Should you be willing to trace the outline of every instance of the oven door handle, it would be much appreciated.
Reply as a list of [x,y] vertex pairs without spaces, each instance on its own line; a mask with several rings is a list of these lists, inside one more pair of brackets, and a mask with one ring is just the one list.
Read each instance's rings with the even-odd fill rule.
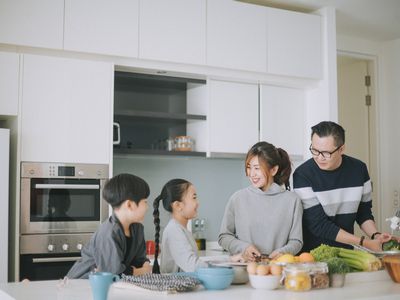
[[35,187],[37,189],[100,189],[100,186],[97,184],[36,184]]
[[80,259],[80,257],[78,256],[74,257],[63,257],[45,258],[34,258],[32,259],[32,263],[40,263],[57,262],[74,262]]

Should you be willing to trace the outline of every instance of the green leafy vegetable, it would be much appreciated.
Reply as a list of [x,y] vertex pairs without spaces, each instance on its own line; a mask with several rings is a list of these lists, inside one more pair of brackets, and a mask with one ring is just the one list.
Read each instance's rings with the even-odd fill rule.
[[393,240],[391,240],[387,242],[383,243],[383,247],[382,247],[384,251],[387,251],[400,250],[400,243],[395,240],[391,239]]
[[313,256],[316,261],[325,261],[325,262],[329,259],[335,257],[337,257],[339,252],[339,248],[331,247],[327,245],[323,244],[320,245],[320,246],[310,251],[311,255]]
[[350,268],[346,261],[341,258],[335,257],[331,257],[333,258],[330,258],[326,261],[328,265],[330,275],[331,274],[342,274],[350,272]]

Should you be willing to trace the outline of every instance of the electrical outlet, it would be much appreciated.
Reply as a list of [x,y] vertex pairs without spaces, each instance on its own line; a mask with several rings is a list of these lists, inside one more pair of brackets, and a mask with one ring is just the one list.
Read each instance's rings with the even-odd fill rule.
[[394,190],[393,197],[393,204],[395,208],[399,208],[400,202],[399,196],[399,192],[398,190]]

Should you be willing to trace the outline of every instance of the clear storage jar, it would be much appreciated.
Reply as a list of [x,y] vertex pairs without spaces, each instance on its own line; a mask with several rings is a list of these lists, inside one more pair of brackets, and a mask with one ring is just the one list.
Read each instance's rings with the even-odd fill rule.
[[310,273],[312,289],[321,289],[328,288],[330,280],[329,281],[328,267],[327,263],[323,262],[318,262],[314,263],[310,263]]
[[310,267],[302,264],[289,264],[284,267],[284,283],[285,289],[292,291],[306,291],[310,290],[312,286],[310,274]]
[[175,151],[193,151],[194,149],[194,139],[189,136],[178,136],[176,137],[175,138]]

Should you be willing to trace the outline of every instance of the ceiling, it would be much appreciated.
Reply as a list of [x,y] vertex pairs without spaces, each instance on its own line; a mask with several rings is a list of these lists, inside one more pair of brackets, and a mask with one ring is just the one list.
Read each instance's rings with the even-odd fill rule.
[[334,7],[336,10],[336,18],[337,34],[351,36],[376,41],[384,41],[400,39],[400,0],[242,0],[242,2],[247,2],[272,7],[305,12],[310,12],[323,7]]

